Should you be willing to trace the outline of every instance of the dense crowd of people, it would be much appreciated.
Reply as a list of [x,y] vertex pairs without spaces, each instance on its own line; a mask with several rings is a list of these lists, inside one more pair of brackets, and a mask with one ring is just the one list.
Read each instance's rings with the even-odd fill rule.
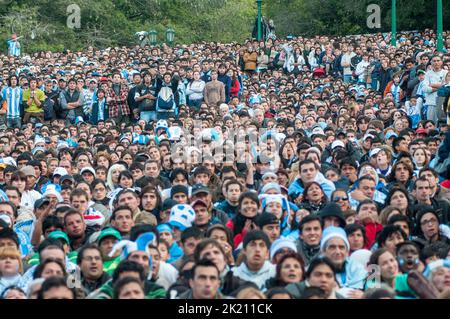
[[0,297],[6,299],[211,299],[215,298],[308,299],[450,298],[450,138],[448,109],[450,92],[450,33],[444,33],[444,53],[436,50],[436,36],[431,30],[399,33],[396,47],[390,44],[389,34],[331,37],[249,40],[242,44],[200,43],[187,45],[97,49],[91,47],[79,52],[43,52],[27,55],[21,53],[16,35],[9,43],[9,54],[0,56],[1,83],[0,136]]

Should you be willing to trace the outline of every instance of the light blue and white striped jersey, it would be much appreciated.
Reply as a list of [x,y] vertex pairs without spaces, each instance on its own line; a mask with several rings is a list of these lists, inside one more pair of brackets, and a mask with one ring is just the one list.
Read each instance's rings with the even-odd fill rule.
[[20,116],[20,104],[22,100],[23,95],[23,91],[22,88],[18,87],[13,88],[11,87],[7,87],[3,89],[1,93],[3,100],[6,100],[7,104],[7,118],[19,118]]
[[98,119],[100,120],[104,120],[105,118],[105,104],[106,100],[104,97],[102,101],[98,101]]
[[425,97],[424,86],[424,81],[423,81],[419,83],[416,93],[416,95],[421,97]]
[[84,114],[91,114],[92,112],[92,105],[94,101],[94,96],[96,96],[96,92],[97,90],[92,91],[88,89],[84,89],[82,95],[83,93],[83,103],[82,107],[83,107]]
[[9,202],[9,199],[7,195],[4,191],[0,189],[0,202]]
[[8,42],[7,40],[8,48],[8,55],[16,56],[20,56],[21,52],[21,47],[19,42],[17,41],[9,40]]

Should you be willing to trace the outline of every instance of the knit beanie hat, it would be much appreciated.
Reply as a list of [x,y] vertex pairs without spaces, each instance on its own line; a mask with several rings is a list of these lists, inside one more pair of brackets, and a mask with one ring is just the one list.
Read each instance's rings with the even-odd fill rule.
[[277,253],[279,251],[284,248],[287,248],[295,252],[297,252],[297,247],[294,241],[290,239],[286,238],[279,238],[274,241],[271,246],[270,253],[270,260],[274,259],[273,258]]
[[439,259],[428,264],[423,274],[426,278],[431,279],[431,274],[432,276],[433,272],[442,267],[446,268],[450,268],[450,260],[446,259]]
[[189,191],[187,187],[183,185],[176,185],[171,188],[171,191],[170,196],[173,200],[173,197],[175,194],[182,193],[186,195],[187,196],[189,196]]
[[318,213],[320,217],[324,220],[327,217],[335,217],[339,219],[341,228],[342,227],[344,227],[346,223],[341,207],[337,204],[332,202],[327,204],[318,212]]
[[343,240],[346,246],[347,250],[350,250],[350,244],[349,244],[345,230],[339,227],[332,226],[328,226],[323,232],[322,237],[320,244],[320,247],[321,251],[324,251],[326,246],[327,241],[333,238],[339,238]]
[[271,225],[275,224],[280,225],[280,222],[275,215],[276,214],[264,212],[266,213],[259,214],[256,219],[256,223],[260,229],[267,225]]
[[263,194],[267,193],[268,190],[273,189],[277,191],[277,193],[281,194],[281,189],[279,184],[275,183],[268,183],[264,185],[261,190],[261,194]]

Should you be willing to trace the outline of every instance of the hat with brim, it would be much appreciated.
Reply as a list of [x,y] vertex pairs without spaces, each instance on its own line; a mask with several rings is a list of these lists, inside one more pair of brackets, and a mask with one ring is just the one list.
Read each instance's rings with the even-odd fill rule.
[[70,181],[71,183],[75,183],[75,182],[74,178],[70,175],[64,175],[60,177],[59,183],[62,184],[65,182]]
[[202,184],[197,184],[192,187],[192,191],[191,195],[193,196],[202,193],[210,194],[210,191],[208,187]]
[[48,237],[54,239],[62,239],[68,244],[70,243],[68,235],[64,232],[60,230],[56,230],[56,231],[51,232]]
[[369,157],[372,157],[378,154],[381,150],[380,148],[376,148],[372,149],[369,153]]
[[420,128],[416,130],[416,134],[427,134],[427,133],[426,129]]
[[388,132],[385,136],[385,139],[388,140],[395,137],[395,138],[399,136],[394,132],[390,132],[392,131]]
[[51,201],[47,198],[43,197],[35,201],[34,205],[34,209],[38,209],[42,208],[42,206],[46,205],[47,203],[47,206],[50,202]]
[[92,167],[84,167],[80,172],[81,176],[82,175],[87,172],[91,174],[95,177],[96,176],[95,171]]
[[203,200],[199,199],[195,200],[195,201],[191,203],[191,205],[194,209],[194,207],[199,205],[203,206],[207,208],[208,206]]
[[32,176],[36,178],[36,173],[34,167],[33,167],[29,165],[25,166],[21,169],[19,170],[25,174],[25,176]]
[[100,233],[97,238],[97,241],[100,245],[100,243],[104,238],[109,237],[113,237],[117,239],[117,240],[121,240],[122,238],[120,232],[115,229],[111,227],[109,227],[104,229],[100,232]]
[[54,170],[53,177],[57,176],[61,176],[68,175],[68,173],[66,169],[62,167],[58,167]]
[[340,140],[336,140],[332,142],[331,149],[334,150],[339,147],[344,148],[345,148],[345,146],[344,142],[343,142]]

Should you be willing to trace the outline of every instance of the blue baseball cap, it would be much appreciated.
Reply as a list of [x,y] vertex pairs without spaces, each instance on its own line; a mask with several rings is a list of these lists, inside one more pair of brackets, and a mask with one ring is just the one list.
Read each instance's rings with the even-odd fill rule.
[[395,137],[395,138],[399,136],[394,132],[391,131],[389,132],[385,135],[385,139],[387,140],[393,137]]
[[173,232],[171,227],[167,224],[161,224],[157,226],[157,229],[158,233],[164,232],[168,232],[172,233]]

